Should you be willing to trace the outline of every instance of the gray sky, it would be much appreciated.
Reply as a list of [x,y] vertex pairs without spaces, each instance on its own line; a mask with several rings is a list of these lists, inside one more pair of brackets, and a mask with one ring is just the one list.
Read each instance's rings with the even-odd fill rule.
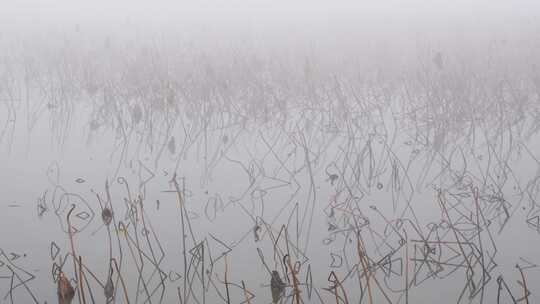
[[352,14],[355,19],[370,19],[385,18],[377,22],[389,22],[388,18],[409,22],[413,20],[434,18],[434,21],[450,18],[456,22],[463,18],[473,18],[480,22],[484,19],[500,18],[501,23],[504,18],[513,17],[519,18],[537,16],[540,12],[538,1],[526,0],[509,1],[497,0],[394,0],[378,1],[372,0],[360,1],[346,0],[336,1],[304,0],[300,1],[268,0],[211,0],[189,1],[160,0],[156,1],[126,0],[95,0],[91,1],[71,0],[0,0],[0,13],[5,23],[30,22],[35,24],[78,20],[89,22],[107,21],[112,22],[129,17],[154,22],[183,22],[187,20],[210,22],[241,20],[255,20],[278,23],[287,20],[305,23],[309,22],[336,21]]

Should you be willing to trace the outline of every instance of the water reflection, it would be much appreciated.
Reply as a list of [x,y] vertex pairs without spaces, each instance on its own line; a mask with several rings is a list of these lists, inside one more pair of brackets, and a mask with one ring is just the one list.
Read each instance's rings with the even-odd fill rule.
[[504,303],[533,302],[538,275],[536,262],[540,247],[534,243],[540,229],[538,138],[538,68],[506,70],[507,59],[488,65],[461,65],[439,50],[423,65],[417,64],[398,79],[377,73],[361,77],[348,73],[325,73],[317,60],[303,61],[299,66],[284,66],[279,58],[223,57],[219,60],[210,56],[175,57],[173,50],[141,48],[124,53],[110,45],[106,46],[111,65],[88,62],[84,47],[72,47],[59,66],[56,56],[42,61],[7,61],[0,75],[3,123],[0,140],[7,151],[2,182],[5,186],[0,263],[2,301],[33,303],[268,303],[417,303],[421,302]]

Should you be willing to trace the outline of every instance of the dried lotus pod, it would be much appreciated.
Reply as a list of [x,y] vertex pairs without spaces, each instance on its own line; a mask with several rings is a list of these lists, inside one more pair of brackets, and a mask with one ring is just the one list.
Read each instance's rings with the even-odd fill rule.
[[107,226],[111,223],[112,219],[112,211],[108,208],[104,208],[101,213],[102,219],[105,225]]

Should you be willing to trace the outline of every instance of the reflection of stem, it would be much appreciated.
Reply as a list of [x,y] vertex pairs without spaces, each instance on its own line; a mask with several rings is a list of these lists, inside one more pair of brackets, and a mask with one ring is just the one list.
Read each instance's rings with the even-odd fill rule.
[[[26,281],[23,281],[23,280],[19,275],[13,268],[6,264],[5,266],[9,269],[12,274],[12,276],[16,277],[21,283],[27,291],[29,293],[36,304],[39,304],[39,302],[28,286],[27,287]],[[12,295],[12,293],[13,289],[11,289],[8,294],[8,295]],[[7,298],[7,295],[6,296]],[[12,302],[13,304],[13,301]]]
[[248,304],[251,304],[250,299],[250,297],[248,295],[244,281],[243,280],[241,281],[242,287],[244,294],[246,300],[244,301]]
[[298,286],[299,283],[297,278],[296,275],[296,271],[293,267],[290,258],[290,256],[288,256],[286,260],[288,265],[291,270],[291,274],[293,278],[294,300],[295,299],[296,304],[300,304],[300,292]]
[[459,238],[455,228],[452,222],[447,208],[445,204],[445,199],[443,194],[441,190],[439,190],[438,197],[439,202],[440,206],[446,217],[450,228],[452,230],[458,246],[462,255],[467,263],[467,269],[470,274],[467,281],[466,285],[470,285],[472,281],[471,281],[470,277],[474,274],[473,268],[463,248],[462,243]]
[[525,303],[528,304],[529,304],[528,295],[528,291],[527,286],[525,281],[525,277],[523,271],[519,265],[517,263],[516,266],[520,272],[522,278],[523,284],[524,293]]
[[[143,262],[139,267],[139,265],[131,243],[129,242],[135,242],[129,238],[127,229],[121,221],[120,223],[122,226],[122,230],[131,255],[133,261],[137,270],[139,276],[137,280],[138,280],[137,286],[139,287],[142,282],[142,284],[148,300],[152,297],[148,289],[146,281],[143,278],[143,270],[144,266]],[[136,247],[139,252],[139,256],[141,256],[140,249],[139,247]],[[137,292],[136,301],[137,303],[138,295],[139,295]],[[135,233],[137,233],[136,228],[135,229]],[[142,261],[142,257],[141,260]]]
[[[119,224],[116,219],[115,212],[112,202],[111,196],[110,193],[109,183],[106,179],[105,186],[107,200],[105,204],[106,205],[108,204],[110,208],[112,216],[112,221],[118,244],[119,259],[118,264],[122,265],[123,259],[123,254],[120,237],[119,230]],[[112,242],[109,249],[110,257],[108,258],[112,258]],[[109,232],[110,230],[109,231],[110,226],[107,226]],[[116,285],[118,282],[117,280]],[[129,190],[128,193],[129,195]],[[116,259],[115,262],[116,264]]]
[[129,301],[128,293],[125,284],[116,260],[115,258],[111,258],[111,261],[114,265],[120,279],[120,281],[122,285],[125,297],[127,304],[131,303]]
[[[73,259],[75,278],[79,277],[78,276],[77,267],[77,260],[75,252],[73,237],[72,232],[72,228],[70,220],[70,217],[76,206],[75,204],[72,204],[70,209],[66,217],[66,218],[68,225],[68,233],[70,241],[71,251]],[[83,303],[81,296],[82,290],[82,282],[79,278],[77,281],[78,281],[79,288],[77,288],[77,292],[78,298],[80,303]]]
[[405,297],[405,304],[408,304],[409,302],[409,256],[408,241],[408,237],[405,229],[403,229],[403,230],[405,237],[405,245],[404,243],[405,249]]
[[181,193],[178,183],[176,179],[176,173],[172,177],[172,182],[174,185],[177,195],[178,202],[180,210],[181,221],[182,231],[182,249],[184,268],[183,290],[183,294],[184,300],[186,297],[187,281],[188,275],[187,271],[188,267],[187,265],[186,246],[185,224],[184,221],[184,207],[185,203],[184,199],[185,191]]
[[338,291],[338,286],[341,290],[343,294],[343,299],[345,303],[346,304],[348,304],[348,298],[344,288],[334,271],[332,271],[330,275],[329,280],[332,278],[333,278],[334,282],[333,290],[334,289],[336,304],[339,304],[340,300],[339,294]]
[[228,285],[228,260],[227,255],[226,253],[224,257],[225,263],[225,269],[224,278],[226,291],[227,299],[227,303],[230,304],[230,295]]

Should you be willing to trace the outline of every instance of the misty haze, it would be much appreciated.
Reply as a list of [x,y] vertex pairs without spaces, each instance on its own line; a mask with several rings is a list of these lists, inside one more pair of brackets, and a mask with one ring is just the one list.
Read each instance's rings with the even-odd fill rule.
[[525,304],[540,303],[540,7],[535,1],[295,1],[134,1],[0,0],[0,303],[67,303],[298,304],[399,304],[432,303]]

